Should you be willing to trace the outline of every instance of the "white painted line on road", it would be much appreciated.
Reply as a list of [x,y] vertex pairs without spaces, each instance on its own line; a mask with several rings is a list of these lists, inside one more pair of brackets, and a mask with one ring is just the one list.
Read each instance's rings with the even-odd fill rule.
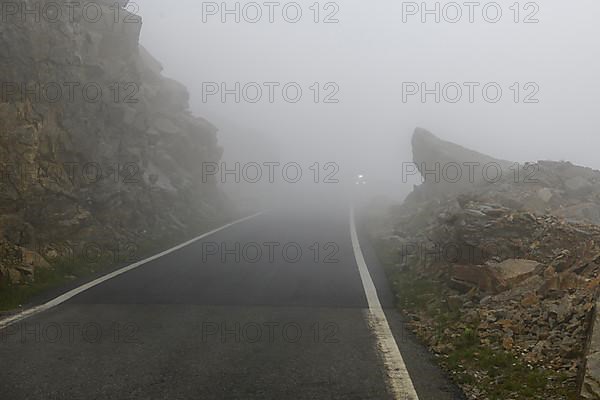
[[28,309],[19,313],[6,318],[0,321],[0,330],[31,316],[55,307],[77,295],[89,289],[109,280],[141,266],[166,255],[181,249],[189,245],[230,227],[256,217],[263,213],[259,212],[250,216],[237,220],[208,232],[160,253],[143,260],[119,269],[61,295],[53,299],[42,305]]
[[370,326],[376,337],[379,350],[381,351],[384,364],[387,371],[388,384],[395,399],[400,400],[418,400],[418,396],[415,390],[411,379],[397,344],[394,338],[383,310],[378,297],[377,292],[366,263],[361,249],[356,228],[354,211],[353,207],[350,212],[350,226],[352,243],[356,260],[369,308],[367,315],[367,319]]

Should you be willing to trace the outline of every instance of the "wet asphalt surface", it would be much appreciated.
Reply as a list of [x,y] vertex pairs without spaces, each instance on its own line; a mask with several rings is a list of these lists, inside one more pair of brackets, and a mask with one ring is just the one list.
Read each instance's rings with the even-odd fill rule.
[[[276,209],[229,228],[97,286],[48,311],[35,315],[0,332],[0,398],[9,400],[30,399],[327,399],[392,399],[386,384],[386,372],[364,315],[367,304],[350,240],[348,206],[336,205],[318,210]],[[366,237],[360,233],[362,249],[390,324],[419,396],[423,400],[461,399],[459,392],[434,363],[431,355],[405,330],[402,318],[393,307],[393,298],[383,272]]]

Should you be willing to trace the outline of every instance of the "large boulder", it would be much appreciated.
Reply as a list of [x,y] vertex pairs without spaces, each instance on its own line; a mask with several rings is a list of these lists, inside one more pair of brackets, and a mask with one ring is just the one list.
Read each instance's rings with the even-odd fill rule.
[[434,192],[439,193],[449,192],[459,193],[472,186],[485,180],[494,181],[498,171],[507,171],[514,163],[509,161],[498,159],[441,139],[423,128],[416,128],[412,138],[413,160],[425,183],[431,187]]
[[496,158],[441,139],[425,129],[417,128],[412,138],[413,154],[413,161],[424,182],[407,199],[408,203],[419,204],[429,199],[470,194],[477,196],[489,203],[501,204],[513,208],[524,209],[538,213],[549,213],[574,221],[600,223],[600,171],[574,165],[568,162],[542,161],[527,163],[518,163]]
[[455,265],[451,270],[451,281],[454,287],[461,291],[468,291],[472,289],[477,289],[483,292],[496,294],[509,289],[522,282],[531,276],[542,267],[542,264],[534,260],[518,259],[508,259],[498,263],[494,262],[490,262],[485,265]]

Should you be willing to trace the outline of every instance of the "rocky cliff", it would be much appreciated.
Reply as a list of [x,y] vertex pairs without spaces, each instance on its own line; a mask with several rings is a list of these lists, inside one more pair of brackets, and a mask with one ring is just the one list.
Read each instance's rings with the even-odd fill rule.
[[[400,300],[414,287],[437,288],[418,292],[405,310],[411,317],[413,328],[461,379],[469,398],[483,399],[501,395],[505,398],[566,398],[562,388],[567,388],[572,395],[584,376],[586,345],[590,335],[592,317],[600,281],[600,172],[568,163],[546,161],[521,165],[492,158],[439,139],[419,128],[413,138],[415,164],[427,165],[428,177],[408,197],[402,205],[394,207],[391,217],[393,221],[382,243],[392,252],[395,265],[390,272]],[[468,182],[444,175],[443,168],[447,165],[494,164],[494,174]],[[497,357],[495,363],[507,362],[507,357],[514,357],[504,371],[485,368],[484,357]],[[538,383],[520,382],[519,376],[534,376]],[[508,376],[516,364],[524,367],[514,376]],[[503,384],[512,380],[516,381],[512,388]],[[438,163],[438,179],[432,177]],[[465,334],[471,347],[464,347]],[[588,377],[599,372],[588,370]]]
[[188,234],[218,218],[224,211],[224,202],[214,182],[203,182],[201,163],[219,161],[223,150],[217,145],[216,128],[208,122],[192,115],[188,109],[188,93],[181,84],[161,75],[162,66],[138,43],[143,20],[112,1],[102,0],[80,3],[27,0],[18,2],[1,0],[0,33],[0,243],[0,278],[18,282],[33,278],[36,267],[48,267],[46,260],[60,258],[66,246],[71,256],[92,244],[96,252],[125,243],[141,244],[158,241],[178,234]]

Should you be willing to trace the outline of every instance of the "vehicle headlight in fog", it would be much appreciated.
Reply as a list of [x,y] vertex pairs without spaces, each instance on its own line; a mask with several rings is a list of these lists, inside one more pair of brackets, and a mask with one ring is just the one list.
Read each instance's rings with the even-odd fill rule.
[[356,176],[358,177],[357,178],[355,184],[358,185],[363,185],[367,183],[366,178],[364,175],[360,174]]

